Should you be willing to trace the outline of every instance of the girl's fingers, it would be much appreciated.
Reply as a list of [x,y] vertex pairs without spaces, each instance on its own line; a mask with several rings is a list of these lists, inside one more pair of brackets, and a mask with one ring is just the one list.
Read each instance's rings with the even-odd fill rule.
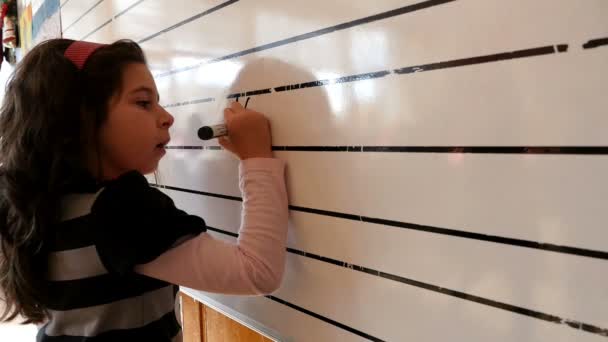
[[225,149],[231,152],[235,153],[235,150],[233,145],[231,141],[225,137],[219,137],[218,140],[219,144]]
[[231,108],[228,108],[224,109],[224,114],[225,120],[226,122],[235,115],[235,113]]
[[235,101],[231,103],[230,108],[232,110],[236,113],[237,113],[244,110],[244,107],[237,101]]

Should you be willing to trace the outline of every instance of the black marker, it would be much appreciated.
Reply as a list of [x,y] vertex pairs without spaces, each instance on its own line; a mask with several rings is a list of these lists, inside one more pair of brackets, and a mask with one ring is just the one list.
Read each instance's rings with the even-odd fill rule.
[[[198,131],[198,137],[203,140],[208,140],[228,135],[228,131],[225,124],[220,124],[212,126],[205,126],[201,127]],[[248,97],[245,104],[244,108],[247,108],[248,103],[251,97]],[[237,97],[236,100],[238,102],[239,97]]]
[[209,126],[205,126],[201,127],[198,131],[198,137],[203,140],[211,140],[209,139],[217,138],[223,136],[227,136],[228,134],[227,126],[224,124],[219,124],[217,125]]

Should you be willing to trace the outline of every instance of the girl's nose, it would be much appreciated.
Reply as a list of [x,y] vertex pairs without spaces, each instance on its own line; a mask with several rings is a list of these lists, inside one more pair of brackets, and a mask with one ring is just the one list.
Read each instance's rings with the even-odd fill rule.
[[161,126],[164,128],[169,128],[173,125],[174,121],[174,117],[168,112],[166,110],[162,109],[163,112]]

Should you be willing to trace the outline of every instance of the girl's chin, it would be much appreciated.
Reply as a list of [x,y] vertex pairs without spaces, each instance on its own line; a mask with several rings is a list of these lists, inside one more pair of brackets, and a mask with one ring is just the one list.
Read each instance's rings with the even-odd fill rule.
[[141,168],[138,170],[141,174],[146,175],[150,175],[154,173],[158,170],[158,162],[153,165],[149,167],[143,168]]

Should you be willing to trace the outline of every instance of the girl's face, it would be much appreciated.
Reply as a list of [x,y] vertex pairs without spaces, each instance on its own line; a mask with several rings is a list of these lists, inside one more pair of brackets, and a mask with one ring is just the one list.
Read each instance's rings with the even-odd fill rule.
[[158,93],[153,77],[145,64],[134,63],[127,66],[123,72],[122,87],[121,93],[114,96],[110,103],[108,116],[104,124],[100,128],[100,144],[101,164],[104,179],[113,179],[128,171],[136,170],[143,174],[151,173],[156,169],[160,160],[165,154],[165,146],[170,140],[169,130],[175,119],[160,106]]

